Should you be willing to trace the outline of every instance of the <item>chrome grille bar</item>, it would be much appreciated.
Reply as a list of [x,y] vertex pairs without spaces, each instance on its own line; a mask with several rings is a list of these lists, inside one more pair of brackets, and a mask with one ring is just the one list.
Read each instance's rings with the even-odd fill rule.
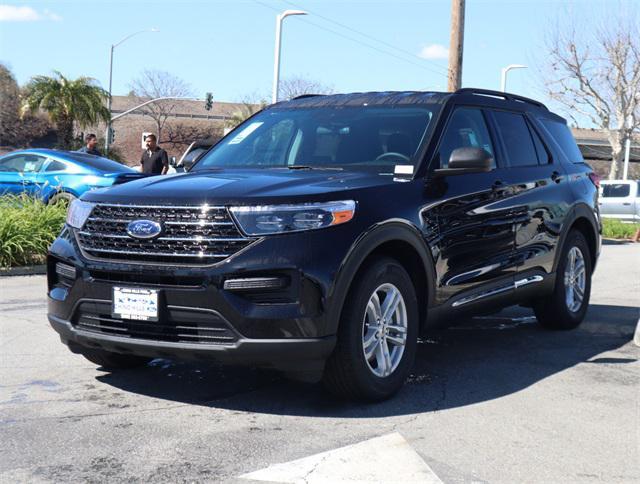
[[[204,205],[198,206],[167,206],[97,203],[82,230],[73,231],[83,253],[87,258],[99,260],[116,260],[124,262],[151,264],[169,264],[173,261],[181,265],[199,265],[216,263],[242,250],[257,239],[245,237],[239,230],[225,207]],[[133,237],[127,232],[127,225],[136,220],[150,220],[158,223],[164,228],[156,239],[141,239]]]

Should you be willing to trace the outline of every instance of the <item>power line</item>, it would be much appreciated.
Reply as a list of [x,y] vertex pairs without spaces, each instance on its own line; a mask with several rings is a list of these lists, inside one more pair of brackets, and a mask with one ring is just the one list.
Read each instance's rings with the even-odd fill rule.
[[[384,54],[413,65],[417,67],[438,75],[443,75],[444,73],[436,71],[428,67],[405,58],[399,56],[387,51],[383,50],[354,38],[331,29],[302,18],[300,20],[322,30],[324,30],[338,36],[372,49],[379,53]],[[254,2],[264,7],[277,12],[280,13],[280,9],[273,7],[258,0],[253,0]]]
[[[304,8],[307,11],[317,17],[337,25],[352,32],[391,48],[408,56],[417,58],[422,62],[430,63],[435,68],[441,70],[443,74],[448,74],[448,69],[432,61],[423,58],[413,53],[389,43],[372,36],[371,35],[357,30],[342,23],[312,11],[308,8]],[[280,0],[283,2],[299,9],[304,9],[302,7],[288,0]]]

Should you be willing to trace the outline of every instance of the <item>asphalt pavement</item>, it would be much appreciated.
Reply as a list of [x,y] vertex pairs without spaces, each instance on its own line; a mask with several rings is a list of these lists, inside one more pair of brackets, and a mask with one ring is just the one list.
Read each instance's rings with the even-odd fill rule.
[[392,400],[372,405],[339,402],[324,393],[320,385],[293,383],[270,371],[158,360],[141,369],[110,373],[66,350],[46,320],[45,276],[0,277],[0,482],[258,482],[511,482],[640,482],[640,349],[631,341],[640,315],[640,244],[606,244],[593,280],[591,307],[581,328],[567,333],[542,330],[526,308],[511,308],[495,315],[459,322],[450,329],[434,332],[420,341],[415,368],[404,389]]

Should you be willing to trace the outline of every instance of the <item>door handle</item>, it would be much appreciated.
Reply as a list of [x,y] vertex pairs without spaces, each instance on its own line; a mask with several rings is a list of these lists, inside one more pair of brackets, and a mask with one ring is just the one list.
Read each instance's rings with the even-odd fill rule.
[[629,206],[632,204],[629,202],[624,202],[623,205],[625,206]]
[[550,175],[551,180],[557,183],[560,183],[562,179],[559,172],[555,171],[553,173],[552,171],[551,177]]

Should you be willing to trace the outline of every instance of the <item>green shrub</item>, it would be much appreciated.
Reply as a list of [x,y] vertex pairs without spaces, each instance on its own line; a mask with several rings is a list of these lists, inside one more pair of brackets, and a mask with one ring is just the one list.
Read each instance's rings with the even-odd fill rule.
[[603,237],[621,239],[630,239],[640,227],[640,224],[623,222],[619,220],[606,218],[607,219],[603,219]]
[[0,197],[0,268],[25,265],[43,263],[48,249],[51,244],[60,232],[65,220],[67,207],[66,203],[60,203],[53,205],[46,205],[38,199],[24,195],[18,196],[7,195]]

